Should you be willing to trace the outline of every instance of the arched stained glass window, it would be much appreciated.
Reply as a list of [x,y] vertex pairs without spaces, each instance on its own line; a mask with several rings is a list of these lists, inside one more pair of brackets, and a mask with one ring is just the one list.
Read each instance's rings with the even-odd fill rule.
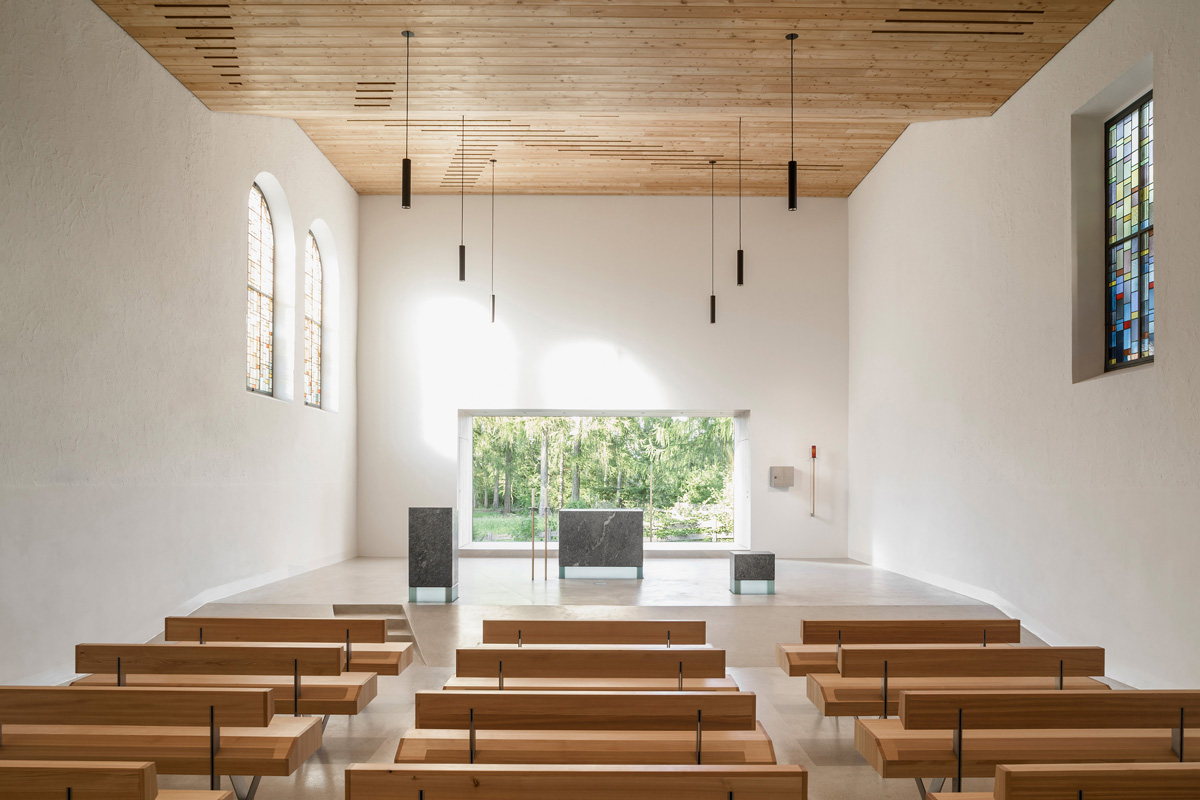
[[247,374],[247,390],[273,395],[272,369],[273,365],[274,263],[274,238],[270,211],[263,193],[257,185],[253,185],[249,194],[248,211]]
[[307,236],[305,251],[305,286],[304,313],[305,327],[304,340],[305,386],[305,404],[321,408],[322,377],[322,330],[323,274],[320,250],[311,230]]

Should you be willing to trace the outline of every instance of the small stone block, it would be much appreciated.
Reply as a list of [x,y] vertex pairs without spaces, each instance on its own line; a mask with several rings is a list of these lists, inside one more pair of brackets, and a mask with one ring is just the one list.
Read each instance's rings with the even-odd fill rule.
[[730,577],[732,581],[775,581],[775,553],[767,551],[731,551],[730,556]]

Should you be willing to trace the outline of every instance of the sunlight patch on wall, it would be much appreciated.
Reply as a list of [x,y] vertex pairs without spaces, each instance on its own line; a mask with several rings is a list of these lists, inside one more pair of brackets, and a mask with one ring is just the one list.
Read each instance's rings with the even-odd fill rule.
[[[564,343],[550,350],[539,365],[538,379],[543,408],[618,409],[657,408],[668,404],[660,382],[628,351],[610,342],[592,339]],[[493,402],[492,407],[503,407]]]
[[[419,399],[416,414],[421,438],[437,457],[453,463],[457,458],[458,408],[474,406],[515,404],[520,360],[511,330],[503,321],[490,322],[488,304],[464,298],[436,297],[422,303],[397,333],[400,338],[418,342],[419,363],[416,378]],[[397,407],[393,412],[399,415],[411,413],[412,409]],[[397,443],[397,452],[404,449]]]

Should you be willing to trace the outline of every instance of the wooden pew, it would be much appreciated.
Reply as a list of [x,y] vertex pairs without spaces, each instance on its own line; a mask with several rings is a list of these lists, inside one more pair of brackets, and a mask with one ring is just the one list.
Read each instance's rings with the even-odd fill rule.
[[[1200,761],[1200,747],[1188,747],[1180,725],[1186,720],[1200,720],[1200,691],[1052,691],[1024,692],[907,692],[902,695],[899,720],[858,720],[855,735],[856,749],[885,777],[935,778],[990,777],[998,765],[1035,763],[1178,762],[1184,759]],[[961,736],[962,746],[956,749],[954,743]]]
[[1060,798],[1071,800],[1082,792],[1085,800],[1194,800],[1200,796],[1200,765],[1186,764],[1008,765],[997,767],[994,792],[936,793],[928,795],[929,800],[1056,800]]
[[[321,728],[317,719],[274,717],[272,691],[253,689],[220,689],[61,687],[0,687],[0,761],[62,761],[123,759],[154,762],[158,774],[229,775],[239,798],[253,798],[261,775],[290,775],[321,746]],[[255,776],[249,784],[242,784],[241,775]]]
[[483,620],[483,644],[583,644],[604,645],[627,644],[660,645],[702,645],[706,643],[706,623],[702,620]]
[[1104,675],[1104,649],[1099,647],[959,647],[942,645],[853,645],[842,647],[838,657],[839,674],[845,678],[958,677],[1079,677],[1100,676]]
[[210,644],[170,643],[148,644],[105,644],[85,643],[76,646],[75,671],[88,673],[143,674],[277,675],[326,676],[342,674],[345,657],[343,646],[318,644],[266,645],[234,643]]
[[430,800],[529,800],[533,798],[571,798],[575,800],[610,800],[617,797],[627,800],[726,800],[732,791],[735,800],[806,800],[808,774],[798,765],[724,766],[658,766],[610,765],[560,766],[477,764],[468,766],[421,764],[397,765],[373,764],[352,764],[346,771],[346,800],[395,800],[399,798],[416,798],[422,790]]
[[[534,691],[619,691],[623,692],[642,691],[669,691],[678,690],[678,678],[519,678],[505,677],[504,684],[505,690]],[[719,678],[684,678],[683,691],[740,691],[739,687],[732,677]],[[444,690],[458,691],[499,690],[498,677],[472,678],[453,676],[443,686]]]
[[[273,690],[276,714],[327,715],[355,715],[362,712],[378,693],[376,674],[362,672],[303,679],[300,704],[298,710],[295,705],[295,684],[293,676],[247,675],[176,675],[135,674],[124,676],[124,685],[134,687],[256,688]],[[90,686],[116,686],[116,676],[112,674],[93,674],[74,681],[71,685]]]
[[58,800],[67,796],[68,789],[80,800],[234,800],[233,792],[215,790],[158,790],[155,764],[148,762],[79,761],[0,761],[0,797],[11,798]]
[[515,646],[485,645],[477,647],[458,649],[456,655],[456,674],[461,677],[498,678],[502,663],[504,677],[537,678],[671,678],[725,678],[725,651],[707,647],[686,646],[665,648],[628,645],[584,646],[560,645],[535,645]]
[[590,693],[568,692],[522,692],[505,690],[468,692],[424,691],[416,693],[415,727],[425,729],[466,729],[470,727],[472,710],[476,730],[587,730],[632,731],[696,730],[698,711],[704,731],[756,729],[755,696],[753,692],[604,692]]
[[[545,764],[696,764],[696,738],[694,730],[680,731],[508,731],[478,730],[476,734],[474,763]],[[752,731],[712,731],[702,735],[702,763],[707,764],[775,764],[775,756],[771,740],[760,724]],[[396,763],[469,763],[470,731],[416,729],[407,733],[400,743],[395,758]]]
[[[881,680],[874,678],[844,678],[836,674],[809,674],[807,678],[806,694],[823,717],[878,716],[882,710]],[[993,677],[989,678],[907,678],[889,679],[887,695],[887,716],[895,716],[899,711],[900,698],[903,692],[919,690],[991,690],[995,691],[1008,690],[1024,691],[1057,689],[1058,678]],[[1111,687],[1096,678],[1068,677],[1063,679],[1063,689],[1072,691],[1081,690],[1106,691]]]
[[[343,646],[324,644],[260,644],[238,643],[201,644],[167,643],[163,644],[81,644],[76,647],[76,672],[112,675],[117,685],[129,685],[132,675],[146,676],[139,683],[144,686],[197,686],[196,676],[224,676],[226,680],[209,680],[206,685],[246,686],[246,676],[277,676],[273,687],[279,685],[279,676],[286,676],[293,685],[293,689],[277,698],[277,710],[282,712],[289,707],[294,716],[306,712],[328,717],[333,714],[358,713],[376,695],[377,687],[372,673],[361,673],[341,681],[327,680],[311,686],[310,676],[332,679],[342,675],[345,658]],[[110,679],[91,676],[89,685],[104,685]],[[300,709],[295,708],[297,688],[300,695]]]
[[[1008,645],[981,647],[958,645],[844,645],[838,655],[840,675],[809,675],[807,689],[810,700],[827,715],[852,715],[881,714],[886,717],[895,712],[897,678],[904,690],[923,688],[992,689],[1072,688],[1079,689],[1100,688],[1086,682],[1088,676],[1104,674],[1104,649],[1095,647],[1016,647]],[[922,685],[912,683],[913,679],[940,679]],[[880,682],[875,689],[867,679],[875,679]],[[1015,679],[1026,679],[1027,683],[1009,683]],[[1041,678],[1041,685],[1027,681]]]
[[837,673],[837,645],[859,644],[984,644],[1020,643],[1021,634],[1020,621],[1011,619],[951,619],[947,620],[803,620],[802,644],[776,644],[776,663],[790,676],[804,676],[811,673]]
[[344,670],[348,672],[372,672],[382,675],[398,675],[412,663],[414,650],[411,642],[387,642],[386,620],[379,618],[335,618],[167,617],[165,621],[165,638],[172,642],[319,643],[343,644],[347,654]]

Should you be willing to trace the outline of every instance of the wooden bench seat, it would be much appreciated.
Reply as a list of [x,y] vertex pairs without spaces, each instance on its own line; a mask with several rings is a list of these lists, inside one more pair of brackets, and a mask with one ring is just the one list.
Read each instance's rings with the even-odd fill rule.
[[928,795],[929,800],[1046,800],[1050,798],[1076,798],[1081,791],[1085,800],[1194,800],[1200,796],[1200,764],[1104,764],[1094,765],[1061,764],[1057,765],[1008,765],[997,768],[994,792],[950,793],[935,793]]
[[[194,726],[76,725],[13,725],[3,725],[3,744],[0,748],[0,760],[134,760],[155,762],[158,774],[208,775],[210,770],[210,732],[208,727]],[[215,767],[219,775],[287,776],[296,771],[321,745],[320,719],[307,717],[277,717],[265,728],[222,727]]]
[[[258,776],[244,793],[234,783],[239,797],[252,798],[259,776],[291,774],[321,746],[321,724],[313,718],[275,717],[272,690],[266,689],[222,688],[205,689],[74,686],[49,687],[0,687],[0,761],[74,761],[81,760],[154,762],[158,774]],[[214,756],[211,748],[214,740],[220,744]]]
[[581,766],[475,764],[470,766],[419,764],[394,765],[378,764],[352,764],[345,773],[346,800],[394,800],[399,797],[416,798],[422,790],[430,800],[529,800],[533,798],[587,800],[727,800],[731,791],[736,800],[805,800],[807,793],[807,772],[798,765],[690,766],[587,765]]
[[[1033,731],[1019,730],[965,730],[963,736],[963,777],[991,777],[998,765],[1041,763],[1098,763],[1121,762],[1164,763],[1179,762],[1173,749],[1170,730],[1050,730]],[[956,772],[957,762],[953,749],[954,731],[905,730],[899,719],[875,720],[858,719],[855,730],[855,748],[879,774],[886,778],[923,778],[952,776]],[[1200,760],[1200,747],[1196,747],[1187,760]],[[1189,729],[1188,739],[1197,733]]]
[[506,690],[465,692],[443,691],[422,691],[415,694],[415,727],[426,729],[468,729],[472,709],[477,730],[696,730],[697,711],[701,711],[703,730],[755,730],[756,696],[750,692],[523,692]]
[[725,678],[725,651],[704,646],[686,646],[663,648],[633,645],[577,646],[569,645],[529,645],[521,646],[483,645],[476,647],[458,649],[456,655],[456,674],[461,677],[498,677],[502,663],[504,677],[537,678],[678,678],[682,669],[683,678]]
[[0,761],[0,798],[52,798],[56,800],[67,796],[67,790],[82,800],[233,800],[233,792],[215,790],[160,790],[157,786],[157,773],[152,762],[99,761]]
[[412,663],[414,652],[412,642],[387,642],[386,620],[379,618],[318,618],[168,617],[165,621],[165,638],[171,642],[240,642],[250,644],[277,643],[317,643],[340,644],[349,649],[349,657],[343,668],[349,672],[374,672],[381,675],[398,675]]
[[[835,674],[812,674],[807,676],[806,696],[824,717],[877,716],[882,715],[881,682],[876,678],[845,678]],[[1036,677],[934,678],[900,678],[888,681],[888,716],[898,715],[902,693],[917,690],[1051,690],[1057,689],[1057,678]],[[1064,678],[1063,688],[1072,691],[1090,690],[1103,691],[1111,688],[1097,679],[1084,677]]]
[[[618,691],[622,692],[643,691],[678,691],[678,678],[514,678],[506,677],[504,683],[505,690],[534,691]],[[683,683],[684,691],[740,691],[737,683],[730,677],[720,678],[685,678]],[[471,678],[454,676],[447,681],[442,689],[454,691],[475,690],[499,690],[497,677],[481,678]]]
[[[504,731],[482,730],[476,732],[475,763],[542,764],[694,764],[696,759],[696,739],[694,730],[680,731]],[[752,731],[713,731],[702,736],[702,764],[775,764],[775,756],[771,740],[760,724]],[[409,732],[400,742],[395,759],[399,763],[469,763],[469,732],[461,730],[433,730],[417,729]]]
[[1019,620],[1005,619],[952,619],[948,620],[803,620],[802,644],[776,644],[776,662],[790,676],[802,676],[812,673],[837,673],[837,650],[839,644],[981,644],[986,640],[987,644],[1020,643],[1021,630]]
[[489,644],[565,644],[591,644],[596,645],[621,644],[667,645],[668,639],[672,645],[701,645],[706,643],[706,623],[702,620],[506,620],[484,619],[482,643]]
[[[323,716],[334,715],[354,715],[362,712],[378,694],[377,677],[372,673],[345,673],[341,675],[310,678],[303,679],[299,713]],[[260,688],[273,690],[275,713],[280,714],[295,714],[293,677],[262,675],[171,675],[135,674],[124,677],[126,687]],[[72,685],[91,686],[116,686],[116,676],[111,674],[93,674],[74,681]]]

